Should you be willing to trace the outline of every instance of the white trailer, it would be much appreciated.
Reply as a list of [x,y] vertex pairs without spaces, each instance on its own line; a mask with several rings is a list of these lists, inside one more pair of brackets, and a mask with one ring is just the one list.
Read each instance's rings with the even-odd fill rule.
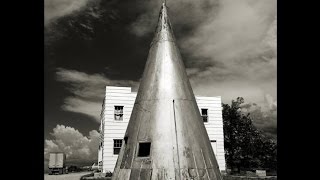
[[67,170],[65,165],[66,155],[64,153],[60,152],[51,152],[49,155],[49,165],[48,163],[49,172],[50,176],[52,174],[63,174],[67,173]]

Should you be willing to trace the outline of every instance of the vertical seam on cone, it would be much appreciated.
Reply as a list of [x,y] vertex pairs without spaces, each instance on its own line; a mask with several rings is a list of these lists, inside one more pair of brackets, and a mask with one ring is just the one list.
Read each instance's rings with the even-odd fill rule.
[[177,135],[178,136],[177,132],[176,119],[175,113],[175,109],[174,98],[173,100],[173,105],[174,119],[175,129],[176,141],[177,151],[178,163],[178,167],[180,178],[181,178],[180,164],[179,153],[178,139]]

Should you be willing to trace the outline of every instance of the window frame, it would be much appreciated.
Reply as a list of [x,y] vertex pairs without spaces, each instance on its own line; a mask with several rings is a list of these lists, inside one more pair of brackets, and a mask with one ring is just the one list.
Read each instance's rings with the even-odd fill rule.
[[[113,155],[119,155],[122,145],[123,141],[122,139],[113,139]],[[119,149],[118,154],[115,154],[115,149]],[[114,145],[120,145],[120,147],[117,146],[117,147]],[[121,142],[116,142],[119,141]]]
[[[123,121],[124,117],[123,119],[124,113],[123,112],[124,110],[124,106],[122,105],[114,105],[114,121]],[[119,116],[119,119],[118,119],[115,117]],[[120,107],[118,110],[117,107]]]
[[[209,118],[208,113],[209,109],[207,108],[201,108],[201,115],[203,123],[208,123],[209,122]],[[206,115],[203,114],[203,110],[206,110]],[[206,121],[204,121],[204,118],[206,118]]]

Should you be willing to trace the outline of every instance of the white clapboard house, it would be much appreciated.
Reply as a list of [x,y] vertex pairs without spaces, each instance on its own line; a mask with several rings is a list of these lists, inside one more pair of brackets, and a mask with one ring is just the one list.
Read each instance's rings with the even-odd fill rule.
[[[101,136],[98,155],[98,163],[103,172],[113,172],[118,156],[122,142],[130,117],[134,104],[137,93],[135,92],[131,92],[131,87],[124,87],[106,86],[105,98],[103,102],[101,114],[101,124],[99,129]],[[207,131],[215,154],[221,171],[225,171],[226,167],[225,162],[224,139],[223,134],[222,109],[221,100],[221,96],[211,97],[196,96],[196,100]]]

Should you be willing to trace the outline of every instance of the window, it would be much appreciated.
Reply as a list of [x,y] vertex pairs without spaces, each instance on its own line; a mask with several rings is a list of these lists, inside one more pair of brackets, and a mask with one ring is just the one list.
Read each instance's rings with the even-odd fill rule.
[[139,143],[138,152],[138,157],[148,157],[150,154],[151,143],[149,142],[141,142]]
[[208,109],[201,109],[201,111],[203,122],[208,122]]
[[120,151],[122,144],[122,139],[114,139],[113,152],[113,154],[118,155]]
[[124,120],[123,119],[123,107],[125,106],[115,106],[114,115],[114,119],[120,121]]

